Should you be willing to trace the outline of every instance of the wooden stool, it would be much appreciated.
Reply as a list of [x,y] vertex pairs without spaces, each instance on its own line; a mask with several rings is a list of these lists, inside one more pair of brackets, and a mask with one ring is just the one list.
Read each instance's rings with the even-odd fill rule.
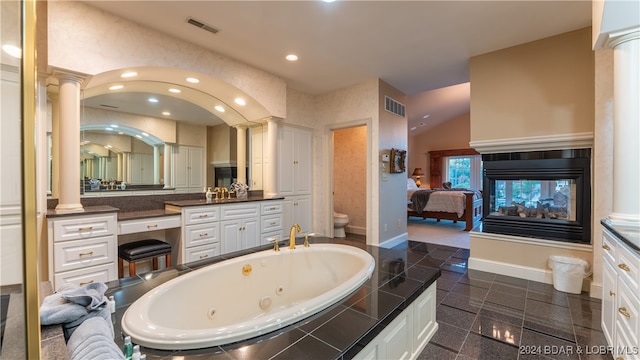
[[153,258],[153,270],[158,270],[158,257],[164,255],[166,260],[166,267],[171,267],[171,245],[163,241],[154,239],[146,239],[125,244],[118,246],[118,277],[123,278],[123,260],[126,260],[129,264],[129,276],[134,276],[136,272],[135,262],[151,258]]

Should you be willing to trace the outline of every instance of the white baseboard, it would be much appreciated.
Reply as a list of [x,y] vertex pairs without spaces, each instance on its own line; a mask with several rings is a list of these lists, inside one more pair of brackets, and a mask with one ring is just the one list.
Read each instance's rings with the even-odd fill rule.
[[469,257],[468,268],[483,271],[506,275],[519,278],[545,283],[552,284],[553,282],[552,272],[547,270],[508,263],[505,263]]
[[356,234],[358,235],[362,235],[366,236],[366,227],[354,226],[347,225],[344,230],[348,233]]
[[391,248],[402,243],[403,242],[408,241],[408,233],[406,232],[404,233],[399,235],[393,238],[387,240],[377,245],[380,247],[387,248]]
[[599,283],[592,282],[590,286],[590,297],[600,299],[602,299],[603,291],[602,285],[603,284]]

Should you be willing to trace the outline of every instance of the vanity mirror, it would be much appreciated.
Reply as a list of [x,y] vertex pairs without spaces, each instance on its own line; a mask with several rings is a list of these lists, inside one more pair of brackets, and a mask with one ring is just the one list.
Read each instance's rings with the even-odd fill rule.
[[[82,91],[80,119],[80,160],[81,194],[95,196],[99,192],[118,190],[154,190],[150,193],[166,190],[185,192],[201,191],[204,186],[228,186],[240,175],[237,166],[240,162],[246,164],[244,175],[252,190],[262,190],[262,167],[263,129],[262,124],[248,121],[238,112],[215,97],[175,84],[158,82],[139,81],[128,82],[122,88],[106,91],[95,88]],[[172,179],[165,179],[167,163],[170,167]],[[190,169],[193,174],[186,174],[184,169]],[[244,156],[244,161],[238,161],[238,156]],[[164,161],[168,155],[171,161]]]

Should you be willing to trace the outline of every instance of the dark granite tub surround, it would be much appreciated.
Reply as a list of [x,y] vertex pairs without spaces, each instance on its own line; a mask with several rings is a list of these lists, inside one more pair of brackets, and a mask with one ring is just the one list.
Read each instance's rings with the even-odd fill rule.
[[[350,359],[366,346],[372,339],[440,276],[440,269],[420,265],[415,261],[422,258],[412,254],[413,250],[406,246],[401,246],[391,249],[380,248],[346,240],[338,241],[328,238],[312,238],[311,243],[337,243],[346,244],[359,247],[370,253],[376,261],[376,267],[372,276],[366,283],[346,299],[306,319],[294,324],[249,340],[227,345],[194,350],[170,351],[142,348],[142,352],[147,354],[148,358],[217,359]],[[186,264],[163,270],[111,282],[107,295],[115,296],[117,308],[114,321],[116,334],[121,334],[121,319],[128,306],[149,290],[165,282],[189,272],[227,259],[257,251],[268,250],[272,246],[264,246],[259,248],[220,256],[213,259]],[[116,341],[121,347],[123,338],[116,335]],[[189,306],[186,298],[184,306]]]
[[640,254],[640,231],[631,231],[624,229],[618,227],[613,224],[607,219],[601,220],[601,224],[634,250],[636,253]]

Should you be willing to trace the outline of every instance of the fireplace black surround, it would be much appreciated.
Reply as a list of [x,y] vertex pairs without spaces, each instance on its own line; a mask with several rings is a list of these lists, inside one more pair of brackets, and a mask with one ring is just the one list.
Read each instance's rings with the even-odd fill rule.
[[558,241],[589,244],[591,240],[591,149],[558,150],[486,154],[482,155],[483,165],[483,232],[553,240]]

